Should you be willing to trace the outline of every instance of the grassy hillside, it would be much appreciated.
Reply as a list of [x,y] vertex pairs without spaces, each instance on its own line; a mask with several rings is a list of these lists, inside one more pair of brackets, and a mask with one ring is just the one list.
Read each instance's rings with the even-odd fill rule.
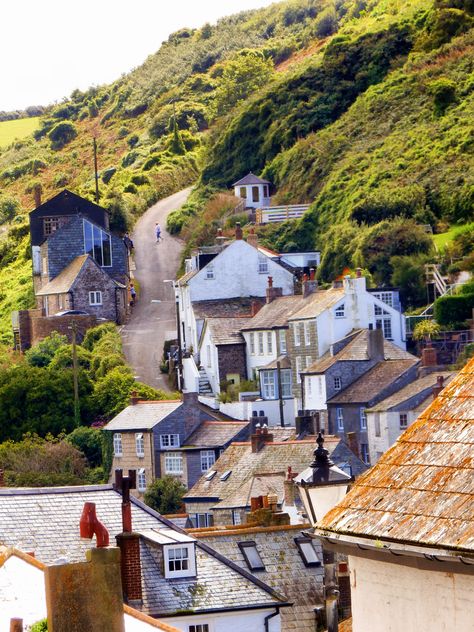
[[0,121],[0,148],[8,146],[16,140],[20,140],[31,135],[39,126],[39,117],[32,117],[28,118],[24,118],[16,120],[4,121]]

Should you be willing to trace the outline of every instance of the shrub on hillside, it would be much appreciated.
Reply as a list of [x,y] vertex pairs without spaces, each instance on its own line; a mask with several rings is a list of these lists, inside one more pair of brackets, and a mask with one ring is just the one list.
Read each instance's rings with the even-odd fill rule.
[[428,86],[429,90],[433,97],[435,108],[435,112],[438,116],[442,116],[445,112],[446,109],[456,101],[456,83],[450,79],[442,77],[432,82]]
[[98,428],[94,428],[83,426],[75,429],[66,436],[66,441],[72,445],[84,455],[90,467],[94,468],[102,465],[102,430]]
[[77,130],[74,124],[70,121],[63,121],[63,122],[56,124],[50,131],[48,136],[51,142],[51,148],[54,150],[58,150],[62,148],[71,141],[77,136]]
[[451,296],[443,296],[437,299],[434,304],[434,318],[439,324],[445,327],[449,327],[454,329],[463,328],[466,321],[472,317],[472,311],[474,307],[474,294],[460,294]]
[[20,205],[17,199],[10,196],[3,195],[5,196],[0,196],[0,224],[11,222],[20,211]]
[[67,337],[54,331],[51,335],[45,338],[37,344],[29,349],[25,353],[25,358],[30,366],[39,367],[46,367],[50,364],[58,350],[68,343]]

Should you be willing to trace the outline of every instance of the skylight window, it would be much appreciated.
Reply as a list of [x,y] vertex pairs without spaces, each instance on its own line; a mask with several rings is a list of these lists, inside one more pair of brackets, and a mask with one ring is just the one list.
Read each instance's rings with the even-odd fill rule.
[[227,470],[220,476],[220,480],[222,481],[226,481],[230,476],[232,472],[232,470]]
[[204,476],[205,480],[209,481],[213,479],[213,478],[216,474],[216,472],[215,470],[211,470]]
[[299,551],[301,557],[306,567],[307,566],[321,566],[321,562],[315,549],[312,542],[312,539],[308,537],[298,537],[294,539]]
[[239,542],[238,545],[243,555],[248,567],[252,571],[264,571],[265,567],[263,562],[258,551],[257,550],[255,541],[246,541],[244,542]]

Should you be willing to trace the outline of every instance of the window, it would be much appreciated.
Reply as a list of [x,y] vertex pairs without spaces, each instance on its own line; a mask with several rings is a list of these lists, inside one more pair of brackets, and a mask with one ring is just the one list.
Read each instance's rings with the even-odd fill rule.
[[305,368],[308,368],[312,363],[312,357],[310,356],[306,356],[305,359]]
[[297,356],[295,362],[296,378],[297,384],[301,383],[302,360],[300,356]]
[[252,189],[252,201],[255,202],[259,202],[259,187],[257,186],[253,186]]
[[201,468],[201,472],[206,472],[214,465],[215,461],[215,452],[212,450],[203,450],[200,452]]
[[165,571],[165,577],[171,578],[178,577],[187,577],[195,575],[195,561],[194,544],[185,544],[187,545],[165,546],[164,549]]
[[286,354],[287,352],[286,337],[286,331],[284,330],[280,330],[279,333],[279,338],[280,354]]
[[182,474],[183,470],[182,455],[180,452],[166,452],[165,455],[165,474]]
[[92,305],[102,305],[102,292],[100,291],[92,291],[90,292],[89,293],[89,304]]
[[360,426],[361,430],[366,430],[367,428],[367,419],[365,410],[366,409],[361,407],[359,410],[360,418]]
[[380,437],[381,436],[380,421],[380,414],[378,413],[374,413],[374,421],[375,435],[376,437]]
[[282,392],[282,398],[292,398],[292,382],[291,369],[281,369],[280,373]]
[[214,279],[214,267],[212,263],[209,263],[206,267],[206,279]]
[[267,352],[268,354],[272,354],[273,352],[273,345],[272,332],[267,332]]
[[138,457],[144,457],[145,453],[144,438],[143,433],[136,433],[135,436],[136,449],[136,453]]
[[90,255],[101,267],[111,267],[112,263],[112,256],[111,239],[110,235],[97,226],[84,219],[83,221],[84,233],[84,249],[85,253]]
[[374,293],[373,296],[386,304],[391,307],[393,307],[393,296],[392,292],[383,292],[379,293]]
[[309,322],[304,322],[304,331],[305,345],[308,346],[311,344],[310,327],[311,323]]
[[211,347],[210,345],[206,345],[207,361],[207,366],[210,367],[212,366],[212,360]]
[[298,324],[294,324],[293,329],[294,327],[294,342],[295,346],[299,346],[301,345],[300,330],[300,325]]
[[192,624],[194,625],[189,625],[188,630],[188,632],[209,632],[209,625],[207,624]]
[[180,447],[179,434],[161,434],[160,437],[160,446],[162,449]]
[[242,525],[241,516],[240,510],[234,510],[236,509],[232,510],[232,515],[233,525]]
[[46,236],[50,235],[54,232],[59,228],[59,218],[44,218],[43,223],[44,232],[44,236]]
[[368,444],[362,443],[361,444],[361,457],[364,463],[366,464],[370,464],[369,452],[368,448]]
[[261,382],[262,396],[265,399],[269,399],[271,400],[276,399],[275,373],[276,371],[260,371]]
[[192,519],[193,524],[197,528],[203,528],[213,526],[213,515],[208,513],[196,513]]
[[306,382],[307,386],[307,390],[309,396],[310,395],[312,394],[312,383],[313,379],[312,377],[308,377]]
[[232,472],[232,470],[227,470],[220,476],[220,480],[223,482],[227,480],[231,474]]
[[338,318],[344,318],[345,316],[345,304],[342,304],[335,308],[335,317]]
[[250,351],[251,355],[255,355],[255,336],[253,332],[251,332],[249,337],[250,345]]
[[246,199],[247,195],[247,191],[246,187],[240,187],[240,196],[242,199]]
[[334,379],[334,390],[336,390],[337,391],[342,389],[342,381],[341,377],[337,376],[335,376]]
[[298,548],[301,557],[306,567],[313,566],[321,566],[321,562],[313,545],[311,538],[307,537],[298,537],[293,539],[294,540]]
[[338,407],[337,409],[336,407],[336,413],[337,429],[338,431],[342,431],[344,430],[344,426],[343,409]]
[[258,270],[259,274],[267,274],[268,272],[268,259],[267,257],[263,255],[259,255],[258,260]]
[[239,542],[238,545],[241,551],[249,569],[252,571],[261,571],[265,570],[265,567],[258,551],[257,550],[256,543],[253,541],[247,541],[245,542]]
[[122,445],[122,437],[121,433],[114,433],[113,438],[113,443],[114,455],[117,456],[122,456],[123,452]]
[[258,349],[259,355],[263,355],[264,353],[264,343],[263,332],[258,332]]
[[399,423],[400,429],[406,429],[408,426],[408,415],[405,413],[400,413],[399,416]]
[[393,336],[392,335],[392,320],[390,316],[390,313],[383,309],[378,305],[374,305],[374,311],[375,315],[376,327],[383,330],[384,338],[391,340]]
[[146,478],[145,469],[141,467],[138,471],[138,478],[137,476],[138,482],[138,490],[142,492],[146,490]]

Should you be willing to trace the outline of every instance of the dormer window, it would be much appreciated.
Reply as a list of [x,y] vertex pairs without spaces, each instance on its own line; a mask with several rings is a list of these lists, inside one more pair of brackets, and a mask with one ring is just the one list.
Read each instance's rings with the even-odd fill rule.
[[345,318],[345,304],[343,303],[335,308],[335,317],[338,318]]
[[171,579],[175,578],[192,577],[196,575],[195,548],[194,542],[187,544],[179,544],[167,546],[164,546],[164,563],[165,577]]

